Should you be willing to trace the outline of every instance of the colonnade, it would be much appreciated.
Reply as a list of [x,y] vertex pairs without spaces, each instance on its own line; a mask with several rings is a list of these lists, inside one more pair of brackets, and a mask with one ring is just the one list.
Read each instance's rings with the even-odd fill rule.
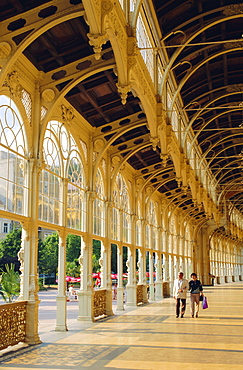
[[[137,285],[142,285],[145,293],[149,284],[150,300],[162,299],[164,283],[168,285],[168,294],[172,294],[172,283],[181,269],[188,279],[191,272],[196,272],[204,285],[210,283],[210,273],[215,275],[218,283],[241,279],[243,261],[242,246],[243,234],[241,213],[236,211],[226,220],[216,198],[217,190],[212,173],[192,131],[192,125],[186,116],[177,114],[183,106],[173,76],[174,63],[181,48],[170,59],[162,46],[161,35],[147,10],[152,2],[136,2],[122,1],[85,0],[81,2],[58,1],[46,12],[46,4],[41,4],[36,11],[24,12],[31,34],[23,38],[22,27],[14,31],[14,36],[19,36],[20,44],[13,42],[11,24],[16,21],[15,17],[4,21],[1,48],[1,102],[0,106],[1,142],[1,217],[20,222],[22,226],[22,242],[19,258],[21,265],[21,290],[19,300],[27,300],[27,343],[38,344],[38,227],[56,230],[59,236],[56,331],[67,331],[66,272],[66,240],[68,233],[81,236],[79,263],[81,280],[77,320],[92,321],[93,301],[92,263],[93,239],[101,242],[101,288],[106,291],[106,315],[112,315],[111,256],[111,244],[117,245],[117,264],[118,282],[117,309],[135,305]],[[26,56],[24,52],[37,47],[31,43],[46,37],[45,32],[55,35],[51,28],[67,22],[71,31],[74,18],[82,32],[84,23],[78,24],[81,16],[89,29],[86,35],[79,34],[80,42],[95,46],[86,56],[60,65],[41,72]],[[137,48],[140,25],[144,30],[144,43],[155,46],[156,54],[151,48],[147,53],[154,59],[148,70],[146,55]],[[121,98],[120,112],[115,120],[106,110],[110,96],[118,92]],[[109,80],[105,89],[101,81],[96,92],[83,88],[90,79],[103,73],[104,80]],[[80,113],[84,107],[82,100],[88,100],[95,112],[90,122]],[[126,300],[124,304],[123,268],[123,247],[128,249],[126,265],[127,271]],[[75,87],[79,93],[79,110],[75,109],[67,98]],[[110,41],[111,59],[106,60],[103,45]],[[210,236],[224,224],[225,231]],[[128,94],[134,101],[134,107],[128,104]],[[99,105],[100,101],[106,101],[103,112]],[[134,138],[134,132],[139,128],[139,138]],[[104,121],[95,118],[102,112]],[[96,101],[92,94],[98,95]],[[124,149],[119,143],[126,144]],[[133,164],[139,158],[137,166]]]

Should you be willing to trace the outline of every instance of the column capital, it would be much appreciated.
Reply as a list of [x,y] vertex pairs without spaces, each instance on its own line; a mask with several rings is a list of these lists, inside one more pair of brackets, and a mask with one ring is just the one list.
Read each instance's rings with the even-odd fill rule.
[[97,197],[97,193],[94,191],[92,191],[88,190],[87,192],[86,190],[87,200],[90,201],[95,201],[93,200]]

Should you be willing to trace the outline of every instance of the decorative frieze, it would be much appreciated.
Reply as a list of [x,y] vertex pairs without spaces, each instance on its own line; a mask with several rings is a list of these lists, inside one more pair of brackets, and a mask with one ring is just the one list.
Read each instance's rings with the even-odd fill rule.
[[233,5],[226,6],[223,12],[224,15],[229,16],[240,14],[242,14],[243,12],[243,4],[231,4]]
[[243,90],[243,84],[233,84],[235,85],[227,86],[226,91],[230,93],[233,92],[242,92]]
[[62,113],[62,119],[65,123],[69,124],[73,121],[74,117],[75,119],[74,112],[73,108],[67,107],[65,105],[61,105]]
[[13,97],[21,97],[21,92],[23,88],[22,87],[19,82],[19,77],[17,71],[16,72],[15,70],[10,73],[7,74],[5,81],[3,85],[4,86],[9,88],[10,94]]
[[240,49],[238,48],[242,49],[243,47],[243,41],[237,41],[239,42],[235,42],[225,43],[224,46],[225,49],[238,49],[236,48]]

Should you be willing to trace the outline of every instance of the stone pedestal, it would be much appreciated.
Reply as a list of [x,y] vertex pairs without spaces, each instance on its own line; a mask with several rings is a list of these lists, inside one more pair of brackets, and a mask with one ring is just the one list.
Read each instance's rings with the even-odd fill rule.
[[150,283],[149,286],[149,299],[153,301],[155,300],[155,290],[154,292],[155,288],[155,284],[154,283]]
[[136,306],[136,286],[134,285],[127,285],[126,289],[127,291],[127,300],[126,305],[129,306]]
[[78,321],[87,322],[92,322],[93,320],[93,292],[91,291],[80,291],[79,293],[78,291],[79,308]]
[[57,306],[57,311],[56,324],[55,331],[67,331],[66,318],[66,295],[64,296],[57,296],[56,300]]
[[159,300],[163,299],[163,282],[161,281],[159,281],[155,283],[155,298]]
[[124,310],[124,290],[123,288],[119,288],[118,286],[117,291],[117,306],[116,310]]
[[30,345],[34,345],[42,343],[39,337],[38,332],[38,308],[40,301],[28,301],[27,304],[26,325],[26,333],[25,342]]

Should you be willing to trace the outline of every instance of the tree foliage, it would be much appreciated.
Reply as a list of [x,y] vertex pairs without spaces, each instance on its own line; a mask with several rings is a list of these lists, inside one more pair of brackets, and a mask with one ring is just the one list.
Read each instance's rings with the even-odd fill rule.
[[[44,274],[48,275],[57,273],[58,265],[58,251],[59,237],[57,233],[53,233],[42,240],[38,240],[38,262],[39,274]],[[0,241],[0,267],[4,268],[4,264],[14,262],[16,266],[15,270],[19,268],[19,263],[17,254],[21,247],[21,237],[22,229],[15,229],[7,235],[6,238]],[[80,272],[80,268],[78,260],[81,252],[81,237],[70,233],[67,237],[66,246],[66,259],[67,263],[66,267],[68,276],[79,276]],[[101,256],[101,242],[98,240],[93,240],[92,265],[92,271],[96,272],[100,271],[99,260]],[[117,246],[113,243],[111,246],[111,270],[113,273],[117,273]],[[127,247],[122,249],[124,254],[123,265],[123,271],[126,272]]]
[[99,260],[101,256],[101,245],[100,241],[96,240],[93,240],[93,245],[92,262],[92,272],[100,272],[100,269]]
[[67,262],[66,265],[66,274],[67,276],[78,277],[80,276],[80,266],[74,261],[70,262]]
[[117,246],[114,244],[112,244],[111,247],[111,269],[112,273],[117,273]]
[[38,258],[39,274],[43,273],[48,275],[52,273],[56,273],[57,272],[58,262],[58,248],[59,238],[57,233],[53,233],[52,235],[48,235],[43,241],[39,242]]
[[92,272],[97,273],[95,272],[100,272],[99,258],[98,260],[97,257],[94,253],[92,256]]
[[21,241],[22,229],[20,228],[18,229],[16,228],[9,232],[4,239],[0,240],[0,268],[4,270],[5,269],[5,265],[13,263],[16,265],[16,269],[18,269],[20,265],[17,255],[21,247]]
[[0,277],[0,293],[5,301],[9,303],[11,303],[15,297],[19,295],[20,287],[20,278],[19,274],[16,270],[15,272],[15,267],[14,263],[9,265],[5,265],[5,271],[2,271],[2,273]]
[[78,260],[79,257],[81,252],[81,237],[76,235],[70,234],[68,234],[67,239],[66,250],[66,254],[67,262],[72,262],[76,260]]

